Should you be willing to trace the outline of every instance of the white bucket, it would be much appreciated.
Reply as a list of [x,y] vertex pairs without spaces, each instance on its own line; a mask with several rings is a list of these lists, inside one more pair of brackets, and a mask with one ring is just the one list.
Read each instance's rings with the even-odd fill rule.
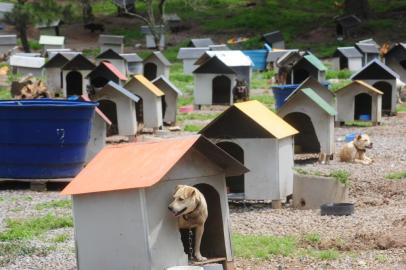
[[208,264],[203,266],[204,270],[224,270],[222,265],[220,264]]
[[173,266],[175,267],[171,267],[166,270],[205,270],[202,267],[198,266]]

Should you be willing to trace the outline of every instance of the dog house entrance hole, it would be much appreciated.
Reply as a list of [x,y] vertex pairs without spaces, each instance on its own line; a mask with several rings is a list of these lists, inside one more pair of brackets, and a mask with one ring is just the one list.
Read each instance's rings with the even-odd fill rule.
[[385,113],[390,113],[392,105],[392,88],[391,84],[388,83],[383,81],[382,81],[375,83],[373,86],[382,92],[383,92],[382,101],[382,112]]
[[406,59],[401,61],[400,62],[399,64],[403,67],[401,68],[406,69]]
[[101,88],[105,86],[108,82],[109,80],[107,78],[100,76],[98,76],[91,79],[91,85],[95,87],[96,88]]
[[[243,164],[244,164],[244,152],[242,148],[237,144],[232,142],[221,142],[217,143],[217,147],[218,146],[229,154],[237,160]],[[230,193],[244,193],[244,175],[239,175],[241,176],[234,176],[226,177],[226,182],[228,189]]]
[[340,69],[347,69],[348,67],[348,59],[345,57],[341,56],[339,59]]
[[337,23],[336,26],[336,35],[338,38],[342,38],[344,35],[344,30],[341,24]]
[[354,109],[354,118],[355,120],[359,120],[360,119],[360,115],[372,115],[372,96],[366,93],[362,93],[355,96]]
[[136,108],[136,117],[138,125],[142,125],[144,122],[143,101],[144,100],[140,97],[139,96],[139,101],[135,104]]
[[227,76],[221,75],[223,76],[218,76],[213,79],[212,84],[212,104],[216,104],[221,105],[226,104],[230,104],[231,92],[231,81]]
[[165,98],[165,96],[163,96],[161,97],[162,109],[162,117],[164,118],[165,116],[167,105]]
[[144,67],[144,75],[147,79],[151,81],[157,77],[157,65],[153,63],[146,63]]
[[117,113],[117,109],[116,105],[113,101],[107,100],[98,100],[99,104],[98,108],[111,120],[112,124],[111,126],[107,127],[106,135],[109,136],[117,135],[118,133],[118,126]]
[[318,139],[313,125],[310,117],[303,113],[294,112],[294,113],[287,114],[283,119],[299,131],[299,134],[295,135],[294,139],[295,147],[295,154],[306,153],[320,153],[320,143]]
[[80,72],[76,71],[71,71],[67,74],[66,78],[67,96],[74,96],[72,95],[81,96],[83,93],[83,80],[82,75]]
[[309,77],[309,72],[307,70],[303,69],[297,69],[293,71],[294,79],[294,84],[299,84],[301,83]]
[[[224,229],[222,214],[220,196],[216,189],[211,186],[207,184],[198,184],[194,186],[202,193],[206,200],[208,209],[208,217],[205,224],[201,244],[201,255],[209,259],[210,258],[226,258],[226,246],[223,227]],[[185,253],[189,254],[189,229],[180,229],[181,237]],[[194,237],[195,233],[193,228],[192,246],[194,249]]]

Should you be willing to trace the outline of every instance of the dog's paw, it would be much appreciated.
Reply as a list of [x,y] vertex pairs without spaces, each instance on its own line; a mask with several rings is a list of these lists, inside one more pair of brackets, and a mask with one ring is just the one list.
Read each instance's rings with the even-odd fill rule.
[[206,261],[207,259],[207,258],[200,255],[196,255],[195,258],[196,256],[196,260],[201,261]]

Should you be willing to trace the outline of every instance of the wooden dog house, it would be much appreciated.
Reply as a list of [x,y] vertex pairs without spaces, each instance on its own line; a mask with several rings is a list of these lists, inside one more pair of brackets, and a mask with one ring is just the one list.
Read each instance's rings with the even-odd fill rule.
[[176,123],[177,105],[178,96],[182,96],[182,92],[171,82],[165,76],[160,76],[151,82],[158,87],[163,93],[164,91],[164,96],[162,96],[162,104],[163,122],[168,125],[173,125]]
[[164,94],[162,91],[146,78],[142,75],[134,75],[127,83],[124,87],[140,98],[140,100],[137,105],[136,110],[137,119],[139,126],[139,130],[142,130],[142,128],[147,128],[158,129],[162,128],[163,124],[163,113],[162,115],[163,108],[162,101]]
[[397,82],[399,75],[387,66],[380,61],[376,59],[374,59],[365,66],[364,65],[363,69],[356,73],[350,78],[353,80],[361,80],[374,87],[383,93],[382,100],[382,113],[390,115],[396,115],[396,107],[398,99]]
[[328,156],[332,159],[334,152],[334,118],[337,113],[333,106],[332,106],[315,92],[312,88],[305,88],[296,91],[286,98],[286,101],[283,106],[279,108],[277,114],[297,130],[299,131],[299,134],[295,135],[294,139],[295,145],[295,153],[320,153]]
[[382,97],[383,93],[377,89],[362,81],[356,80],[348,85],[341,88],[336,91],[337,105],[337,113],[336,122],[341,124],[347,121],[361,120],[362,116],[370,116],[370,121],[375,125],[381,123],[381,109]]
[[169,78],[170,68],[171,64],[167,58],[159,51],[155,51],[143,60],[143,73],[146,78],[151,81],[158,77],[162,75],[166,77],[167,78]]
[[68,62],[62,67],[62,75],[63,95],[66,97],[75,95],[80,96],[86,94],[86,89],[88,84],[88,80],[86,78],[89,73],[96,67],[91,61],[81,54],[78,54]]
[[326,79],[326,73],[327,69],[323,63],[315,56],[312,54],[305,55],[298,61],[294,64],[290,72],[290,78],[287,79],[290,84],[300,84],[309,77],[313,77],[320,82],[324,82]]
[[229,218],[229,212],[227,200],[225,178],[246,173],[247,169],[225,152],[200,135],[181,138],[107,146],[75,177],[61,193],[65,195],[72,195],[77,261],[78,269],[96,269],[100,270],[123,269],[149,270],[154,269],[167,269],[173,266],[188,265],[188,241],[183,241],[177,227],[177,220],[168,210],[168,206],[172,199],[172,195],[177,185],[185,185],[194,186],[202,192],[208,204],[208,218],[206,222],[201,247],[202,255],[208,257],[210,262],[222,262],[225,270],[234,269]]
[[116,83],[110,80],[101,90],[97,90],[92,98],[92,99],[100,103],[99,104],[98,108],[110,119],[112,123],[105,132],[109,136],[113,135],[128,136],[134,136],[137,132],[136,103],[140,102],[140,98]]
[[292,169],[294,164],[293,149],[293,136],[299,132],[295,129],[260,102],[254,100],[240,103],[236,103],[221,114],[204,128],[199,132],[202,134],[243,164],[251,171],[244,175],[236,176],[227,178],[227,186],[230,193],[230,198],[239,198],[249,200],[277,201],[285,200],[288,195],[292,194],[293,173]]
[[386,65],[399,75],[399,79],[404,83],[406,83],[406,44],[404,43],[398,43],[391,48],[385,56],[385,65]]
[[354,47],[338,47],[333,56],[337,59],[336,62],[336,66],[337,66],[339,70],[346,69],[347,69],[354,72],[358,71],[362,68],[363,64],[363,55]]

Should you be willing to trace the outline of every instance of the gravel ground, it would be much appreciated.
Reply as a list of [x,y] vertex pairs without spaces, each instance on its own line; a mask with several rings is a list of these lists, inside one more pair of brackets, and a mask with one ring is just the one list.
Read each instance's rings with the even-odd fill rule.
[[[335,129],[337,138],[351,132],[363,131],[369,134],[374,143],[374,149],[367,152],[375,161],[372,165],[344,164],[335,160],[327,165],[313,164],[303,165],[307,168],[321,171],[342,168],[351,172],[350,198],[356,205],[356,213],[348,217],[321,217],[318,210],[296,210],[288,208],[272,210],[269,205],[253,205],[239,206],[231,205],[230,209],[233,232],[241,234],[255,234],[281,236],[295,236],[299,239],[310,233],[317,233],[321,236],[320,249],[334,248],[341,252],[337,260],[325,261],[306,256],[273,256],[267,260],[259,261],[250,259],[236,258],[236,264],[239,269],[352,269],[406,269],[406,249],[398,248],[380,251],[376,246],[376,241],[382,234],[396,229],[397,221],[406,215],[406,180],[394,181],[385,179],[385,174],[406,169],[406,141],[405,137],[406,117],[399,117],[384,118],[382,126],[363,128],[348,127]],[[73,233],[72,227],[50,231],[26,243],[42,251],[30,256],[18,256],[9,264],[2,266],[0,270],[18,269],[65,270],[76,269]],[[13,191],[0,191],[0,231],[5,229],[5,219],[36,217],[50,213],[61,215],[70,215],[72,210],[64,208],[46,208],[41,210],[35,209],[37,204],[66,198],[61,196],[56,192],[36,192],[23,190]],[[54,238],[62,234],[66,235],[66,240],[55,243]],[[343,142],[337,142],[337,152]]]

